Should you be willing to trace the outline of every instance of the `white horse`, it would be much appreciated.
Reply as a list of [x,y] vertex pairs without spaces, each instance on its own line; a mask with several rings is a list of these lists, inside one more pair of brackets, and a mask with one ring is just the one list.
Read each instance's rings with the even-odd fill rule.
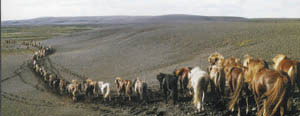
[[104,101],[107,99],[108,96],[109,101],[111,101],[110,90],[110,83],[104,83],[103,81],[99,81],[97,84],[100,90],[101,90],[101,94],[103,95]]
[[134,85],[134,90],[136,94],[137,94],[140,99],[141,100],[146,99],[147,95],[147,83],[146,82],[141,80],[138,78],[136,80],[135,79],[133,83]]
[[72,96],[72,100],[75,101],[77,101],[79,93],[78,84],[74,83],[71,83],[66,86],[67,90],[68,93]]
[[188,76],[189,80],[188,88],[192,89],[194,94],[193,95],[193,103],[197,110],[199,112],[204,110],[204,105],[205,95],[207,91],[207,88],[210,82],[209,76],[207,72],[203,71],[200,67],[195,67],[189,72]]

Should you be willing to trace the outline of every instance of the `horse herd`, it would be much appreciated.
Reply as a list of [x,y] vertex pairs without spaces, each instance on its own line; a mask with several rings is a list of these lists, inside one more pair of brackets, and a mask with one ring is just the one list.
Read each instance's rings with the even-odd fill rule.
[[[174,70],[172,74],[162,73],[157,74],[156,78],[159,83],[160,89],[163,93],[165,102],[168,103],[170,97],[175,105],[178,100],[178,93],[181,93],[185,96],[193,96],[193,101],[192,102],[197,112],[205,111],[205,105],[209,86],[212,93],[219,99],[224,100],[226,96],[230,100],[227,106],[228,110],[233,111],[237,110],[237,115],[242,115],[241,110],[244,101],[246,104],[246,108],[244,112],[248,115],[249,109],[250,97],[253,97],[256,104],[257,114],[258,116],[262,115],[267,116],[279,115],[283,116],[291,107],[291,100],[294,96],[294,88],[296,84],[300,88],[300,66],[298,61],[293,60],[282,54],[277,55],[271,60],[274,62],[273,69],[271,69],[265,60],[253,57],[249,55],[245,55],[243,61],[237,58],[232,57],[228,58],[224,58],[221,54],[217,52],[212,54],[208,57],[209,67],[205,70],[204,70],[198,66],[194,67],[185,67]],[[76,80],[68,81],[58,76],[45,68],[42,64],[41,59],[46,56],[53,53],[54,50],[50,47],[42,46],[39,44],[27,44],[39,48],[38,52],[35,52],[32,58],[33,65],[33,69],[49,87],[59,91],[60,94],[69,94],[72,98],[73,101],[77,101],[80,92],[85,92],[85,96],[92,96],[97,97],[101,94],[105,100],[111,100],[111,84],[103,81],[95,81],[89,78],[82,82]],[[130,80],[125,80],[120,77],[115,77],[115,84],[117,88],[117,95],[120,96],[124,99],[127,97],[130,101],[133,94],[135,92],[140,100],[147,100],[147,90],[149,89],[146,82],[138,78],[132,81]],[[225,89],[229,90],[229,94],[226,94]],[[178,81],[180,86],[178,87]]]

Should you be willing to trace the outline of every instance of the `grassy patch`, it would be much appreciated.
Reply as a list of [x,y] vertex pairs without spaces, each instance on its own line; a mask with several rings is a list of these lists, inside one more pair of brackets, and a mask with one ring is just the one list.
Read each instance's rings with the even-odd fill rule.
[[33,50],[27,49],[1,49],[1,54],[4,55],[20,54],[33,54],[34,53]]
[[238,47],[243,47],[251,44],[252,42],[253,44],[252,40],[241,40],[243,41],[239,41],[237,44]]
[[43,40],[51,38],[56,36],[67,35],[76,32],[84,31],[93,29],[94,27],[86,25],[87,26],[75,26],[69,25],[67,26],[29,26],[11,27],[2,27],[1,32],[1,38],[6,39],[25,40]]

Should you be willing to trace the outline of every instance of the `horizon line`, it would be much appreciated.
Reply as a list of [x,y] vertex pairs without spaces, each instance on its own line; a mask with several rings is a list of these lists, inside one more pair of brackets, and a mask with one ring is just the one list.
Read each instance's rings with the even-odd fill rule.
[[212,17],[234,17],[238,18],[253,19],[300,19],[300,17],[251,17],[235,16],[218,15],[204,15],[188,14],[165,14],[161,15],[95,15],[79,16],[43,16],[31,18],[18,19],[14,19],[2,20],[1,18],[1,22],[10,21],[18,21],[31,20],[43,18],[68,18],[85,17],[153,17],[173,15],[180,15],[185,16],[183,15],[190,16],[195,16]]

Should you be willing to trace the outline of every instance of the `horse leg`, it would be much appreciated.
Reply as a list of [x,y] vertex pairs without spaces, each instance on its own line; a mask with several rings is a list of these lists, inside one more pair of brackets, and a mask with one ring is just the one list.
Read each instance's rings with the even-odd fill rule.
[[168,93],[165,89],[164,91],[165,103],[168,104]]
[[177,101],[178,94],[176,93],[178,92],[173,92],[174,96],[173,94],[173,104],[176,105]]
[[215,94],[216,93],[215,89],[215,85],[213,81],[211,80],[210,79],[211,83],[210,81],[211,85],[210,83],[211,87],[210,85],[211,89],[211,93]]
[[280,116],[284,116],[285,110],[285,109],[282,105],[280,108]]
[[144,94],[143,96],[144,91],[141,91],[140,94],[140,100],[143,100]]
[[137,91],[137,98],[141,100],[143,99],[140,97],[142,97],[141,94],[141,90],[139,88]]
[[175,97],[173,89],[172,90],[168,90],[170,91],[169,94],[172,98],[173,102],[174,105],[176,101],[175,102]]
[[248,102],[249,97],[247,95],[246,97],[246,113],[248,116],[249,108],[249,100]]
[[183,93],[183,80],[181,79],[182,77],[180,75],[180,92]]
[[260,109],[258,97],[256,93],[254,91],[256,90],[253,90],[253,93],[254,97],[257,107],[257,115],[259,115]]
[[266,104],[266,100],[264,100],[263,107],[263,116],[267,116],[267,111]]
[[129,101],[131,101],[131,97],[128,93]]
[[201,98],[202,104],[201,102],[202,106],[202,109],[200,110],[204,111],[205,109],[204,110],[205,98],[205,93],[206,92],[202,91],[202,100]]

